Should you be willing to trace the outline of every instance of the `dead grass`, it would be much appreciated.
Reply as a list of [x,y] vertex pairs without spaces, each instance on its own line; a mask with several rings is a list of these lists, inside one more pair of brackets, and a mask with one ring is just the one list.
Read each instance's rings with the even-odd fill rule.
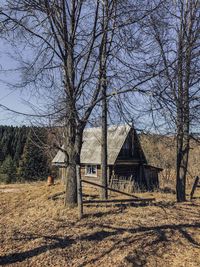
[[[59,198],[55,201],[47,199],[49,195],[63,190],[63,186],[58,183],[54,186],[48,188],[44,182],[39,183],[0,186],[0,265],[5,266],[86,266],[159,266],[185,267],[200,266],[200,191],[197,195],[195,200],[180,204],[175,204],[175,194],[153,193],[137,194],[137,196],[148,197],[155,197],[157,201],[150,205],[127,207],[110,206],[104,207],[100,206],[84,207],[85,216],[81,221],[77,219],[77,209],[67,209],[63,207],[62,198]],[[98,191],[85,189],[88,194],[92,191],[95,195]],[[8,191],[2,192],[2,188]],[[9,189],[17,189],[15,192]]]

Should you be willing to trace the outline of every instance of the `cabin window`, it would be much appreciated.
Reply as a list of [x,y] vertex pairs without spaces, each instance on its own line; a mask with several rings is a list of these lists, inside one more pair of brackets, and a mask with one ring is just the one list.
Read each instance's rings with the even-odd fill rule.
[[95,165],[87,165],[85,168],[85,175],[89,176],[93,176],[96,177],[97,175],[97,166]]

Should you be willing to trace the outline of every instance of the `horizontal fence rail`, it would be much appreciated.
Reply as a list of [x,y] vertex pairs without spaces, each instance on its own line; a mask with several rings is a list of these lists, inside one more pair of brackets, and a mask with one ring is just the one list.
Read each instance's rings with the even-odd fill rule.
[[[78,213],[80,220],[83,216],[83,204],[89,204],[108,203],[120,203],[147,202],[153,201],[156,199],[154,198],[145,198],[147,199],[140,198],[134,195],[115,189],[98,184],[90,181],[84,180],[81,179],[80,170],[80,168],[77,168],[77,191],[78,197],[77,195],[78,205]],[[83,200],[82,185],[83,183],[93,185],[93,186],[106,189],[112,192],[127,196],[132,198],[126,199],[100,200]]]

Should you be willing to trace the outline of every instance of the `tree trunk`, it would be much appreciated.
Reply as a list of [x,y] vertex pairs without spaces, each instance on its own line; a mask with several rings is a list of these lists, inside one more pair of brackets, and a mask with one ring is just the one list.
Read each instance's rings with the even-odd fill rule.
[[102,179],[102,184],[105,188],[106,189],[102,188],[101,195],[102,199],[107,199],[108,197],[108,192],[107,188],[108,184],[107,178],[108,180],[107,169],[107,100],[106,96],[107,92],[107,43],[108,15],[108,1],[105,1],[103,5],[103,12],[102,27],[103,33],[100,50],[100,56],[101,54],[100,63],[100,81],[102,96],[102,126],[101,147],[101,166],[102,174],[101,181]]
[[[189,93],[190,82],[191,70],[191,64],[192,42],[192,27],[193,23],[192,10],[192,1],[190,4],[185,6],[186,10],[182,10],[182,20],[184,20],[184,23],[181,22],[180,27],[178,38],[178,73],[178,91],[177,114],[177,176],[176,178],[177,182],[176,186],[177,196],[177,202],[186,201],[186,179],[188,164],[189,152],[189,148],[190,134],[189,136],[190,128],[190,109],[189,102],[190,104]],[[187,25],[185,29],[183,25]],[[188,17],[189,13],[191,17]]]
[[67,168],[66,186],[65,200],[64,204],[66,205],[64,206],[68,206],[72,207],[76,205],[77,203],[77,189],[76,172],[76,162],[75,158],[72,157],[74,156],[71,156],[71,160],[73,158],[73,162],[70,163]]
[[189,151],[189,139],[190,141],[189,132],[189,103],[187,99],[187,89],[183,88],[184,91],[182,105],[181,103],[181,108],[178,109],[177,113],[178,117],[177,122],[177,151],[176,172],[176,188],[177,202],[181,202],[186,200],[186,178],[188,165]]
[[189,149],[189,140],[185,140],[182,145],[180,144],[181,142],[177,140],[177,176],[176,178],[177,182],[176,186],[177,198],[178,203],[186,200],[186,179],[188,163]]
[[[106,187],[108,186],[107,182],[108,184],[107,178],[108,180],[107,173],[107,109],[106,90],[106,86],[103,90],[103,95],[106,95],[103,97],[102,104],[102,134],[101,141],[102,145],[101,150],[101,157],[102,165],[101,163],[102,175],[102,184],[105,188]],[[108,198],[108,190],[102,188],[101,196],[103,200]]]
[[64,144],[66,152],[66,158],[67,168],[65,180],[66,188],[65,200],[64,202],[65,206],[69,206],[72,207],[77,205],[77,179],[76,174],[77,176],[76,167],[78,165],[80,165],[80,155],[82,143],[82,134],[83,130],[79,131],[77,128],[75,123],[69,123],[68,121],[67,127],[65,130]]
[[178,70],[178,88],[177,109],[177,135],[176,139],[177,143],[177,149],[176,154],[177,158],[176,163],[176,194],[177,200],[178,202],[185,201],[185,181],[186,173],[184,157],[184,146],[183,148],[184,134],[183,132],[184,122],[183,118],[184,114],[183,93],[183,42],[182,44],[183,36],[183,27],[181,23],[180,30],[178,36],[178,66],[177,64]]
[[183,149],[183,136],[179,134],[177,136],[177,154],[176,171],[176,192],[177,200],[178,202],[185,201],[185,188],[186,172],[184,156]]

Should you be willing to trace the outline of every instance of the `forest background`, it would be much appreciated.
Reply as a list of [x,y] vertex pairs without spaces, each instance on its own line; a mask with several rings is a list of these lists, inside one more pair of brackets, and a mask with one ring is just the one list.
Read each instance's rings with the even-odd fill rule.
[[[5,126],[1,125],[0,128],[0,183],[10,183],[43,180],[47,179],[48,175],[52,174],[56,177],[58,177],[58,169],[52,169],[51,162],[57,151],[55,147],[53,147],[53,139],[47,128],[41,127],[37,127],[21,126],[23,127]],[[163,168],[163,170],[160,174],[160,187],[163,188],[168,187],[174,190],[175,186],[175,136],[169,135],[148,134],[142,133],[139,136],[144,152],[149,164]],[[193,182],[194,177],[199,174],[200,168],[198,161],[200,150],[198,141],[193,140],[191,143],[191,151],[187,176],[187,185],[190,186]]]

